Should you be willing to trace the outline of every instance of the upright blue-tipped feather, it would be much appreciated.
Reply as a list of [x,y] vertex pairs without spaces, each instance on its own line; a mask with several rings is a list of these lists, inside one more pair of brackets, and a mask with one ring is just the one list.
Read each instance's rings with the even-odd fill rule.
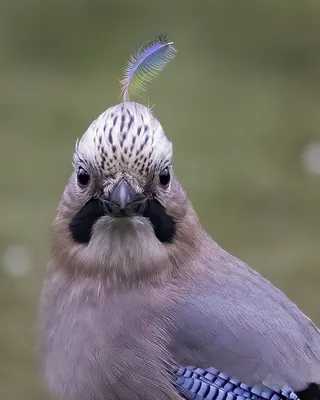
[[124,71],[124,78],[121,82],[122,87],[122,91],[124,95],[124,102],[130,101],[129,98],[129,93],[139,97],[139,92],[146,90],[147,85],[152,79],[155,76],[164,68],[167,63],[175,57],[176,50],[172,46],[173,42],[169,42],[165,36],[159,36],[156,40],[147,43],[140,49],[136,55],[132,56]]

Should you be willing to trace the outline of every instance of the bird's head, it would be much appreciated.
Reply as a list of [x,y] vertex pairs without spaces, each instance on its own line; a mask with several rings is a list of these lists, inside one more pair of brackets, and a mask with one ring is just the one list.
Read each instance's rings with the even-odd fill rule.
[[146,43],[130,60],[125,69],[124,78],[121,82],[124,95],[124,102],[105,111],[94,121],[76,145],[73,162],[74,170],[62,197],[55,222],[53,249],[52,254],[54,265],[65,266],[73,273],[100,274],[113,282],[150,280],[150,275],[157,277],[164,272],[171,273],[174,267],[182,263],[184,259],[192,254],[197,243],[198,220],[185,193],[174,174],[172,166],[172,145],[165,135],[162,127],[149,108],[129,100],[129,93],[136,94],[145,89],[147,84],[175,55],[175,50],[165,36],[160,36],[154,41]]
[[[183,238],[182,225],[191,207],[185,193],[174,174],[172,166],[172,144],[166,137],[160,124],[149,108],[137,103],[126,102],[110,108],[99,116],[91,125],[76,145],[73,162],[74,169],[61,201],[55,225],[54,248],[61,260],[78,268],[82,265],[87,268],[107,270],[109,275],[126,276],[132,272],[137,273],[137,269],[145,275],[164,263],[168,263],[174,252],[175,241]],[[190,224],[195,219],[193,215]]]

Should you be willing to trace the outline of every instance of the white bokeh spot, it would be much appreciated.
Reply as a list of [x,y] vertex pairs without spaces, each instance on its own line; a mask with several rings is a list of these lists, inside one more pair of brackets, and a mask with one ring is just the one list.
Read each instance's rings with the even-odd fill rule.
[[2,262],[4,271],[9,275],[16,277],[22,276],[26,274],[31,268],[31,257],[29,252],[26,246],[22,245],[9,245],[5,250],[2,257]]
[[308,173],[313,174],[320,174],[320,141],[313,141],[306,145],[306,146],[303,151],[302,156],[302,160],[303,166]]

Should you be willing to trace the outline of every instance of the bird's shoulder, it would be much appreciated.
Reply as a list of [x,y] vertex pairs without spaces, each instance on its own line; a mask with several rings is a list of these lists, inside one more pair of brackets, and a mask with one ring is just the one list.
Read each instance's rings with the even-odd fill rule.
[[[213,365],[223,371],[242,380],[248,384],[264,383],[274,389],[289,385],[294,389],[309,380],[320,365],[320,338],[319,331],[305,314],[280,290],[245,263],[225,251],[213,242],[207,241],[204,246],[193,269],[195,273],[186,279],[186,295],[177,310],[174,350],[179,362],[202,366]],[[299,360],[299,370],[297,370],[297,360]],[[291,371],[297,371],[295,376]]]

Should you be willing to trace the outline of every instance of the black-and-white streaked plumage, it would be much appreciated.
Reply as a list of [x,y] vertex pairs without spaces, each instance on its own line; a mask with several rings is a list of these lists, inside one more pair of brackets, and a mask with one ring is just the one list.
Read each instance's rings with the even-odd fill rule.
[[[88,130],[77,144],[74,159],[74,164],[79,168],[90,168],[93,164],[98,169],[100,176],[111,176],[117,174],[121,170],[123,174],[135,172],[140,177],[147,180],[153,167],[162,168],[170,166],[172,157],[172,146],[165,136],[162,128],[159,122],[154,118],[149,109],[137,103],[123,103],[110,108],[100,115],[91,125]],[[112,186],[107,189],[111,190]]]

